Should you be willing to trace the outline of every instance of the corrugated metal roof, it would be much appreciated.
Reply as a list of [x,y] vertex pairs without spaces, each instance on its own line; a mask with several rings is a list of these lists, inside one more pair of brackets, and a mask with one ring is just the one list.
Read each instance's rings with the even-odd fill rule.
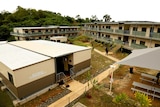
[[35,40],[31,41],[21,41],[11,42],[11,44],[13,44],[17,46],[19,46],[32,51],[46,55],[52,57],[57,57],[62,56],[73,53],[84,50],[90,49],[91,48],[81,46],[71,45],[72,44],[59,43],[50,41],[42,40]]
[[14,46],[10,44],[3,44],[1,45],[0,46],[0,62],[1,62],[7,66],[12,70],[13,70],[23,67],[36,63],[49,59],[51,58],[31,51],[29,51],[25,49],[23,49],[19,47]]

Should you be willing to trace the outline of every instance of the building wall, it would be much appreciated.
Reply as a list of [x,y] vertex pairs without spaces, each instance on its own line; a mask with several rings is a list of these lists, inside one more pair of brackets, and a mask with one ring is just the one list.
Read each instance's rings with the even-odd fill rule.
[[[128,38],[129,45],[130,47],[132,39],[134,38],[136,41],[136,45],[140,45],[140,41],[144,41],[145,42],[145,46],[150,47],[155,47],[155,44],[160,45],[159,39],[160,37],[160,33],[157,33],[158,29],[159,27],[160,29],[160,25],[158,22],[157,25],[155,25],[151,23],[145,24],[147,23],[137,23],[137,22],[132,24],[131,22],[131,24],[127,23],[128,24],[123,23],[125,24],[120,24],[115,22],[114,24],[102,23],[104,24],[98,23],[87,24],[86,23],[84,32],[89,32],[88,34],[92,35],[93,36],[97,36],[99,31],[99,36],[102,37],[102,36],[105,37],[105,35],[110,35],[110,39],[111,37],[113,41],[119,37],[121,37],[121,41],[123,41],[124,36],[128,36],[129,40]],[[119,35],[119,33],[116,33],[116,29],[117,31],[121,25],[122,29],[122,30],[129,30],[129,35],[128,33],[124,33],[124,31],[122,31]],[[154,34],[153,39],[150,38],[150,31],[151,27],[154,27],[154,32],[153,30]],[[106,28],[106,26],[110,26],[110,29],[113,29],[113,32],[104,31]],[[92,28],[96,28],[96,26],[99,26],[99,28],[103,29],[103,32],[99,29],[96,30]],[[137,27],[137,31],[136,33],[134,32],[133,34],[133,27]],[[146,32],[145,32],[142,31],[142,28],[146,28]],[[144,32],[145,34],[145,35],[144,37]]]
[[75,65],[74,66],[74,72],[76,73],[88,67],[90,67],[91,63],[91,59],[87,59],[89,60],[86,60],[82,62]]
[[18,96],[18,93],[16,88],[9,80],[8,72],[9,73],[13,76],[13,83],[15,82],[14,79],[15,80],[13,71],[7,67],[7,66],[0,62],[0,77],[1,77],[4,84],[17,96]]
[[8,79],[9,81],[8,74],[9,73],[13,75],[14,75],[13,71],[5,65],[4,64],[0,62],[0,73],[4,75],[4,77]]
[[80,51],[75,53],[73,53],[73,65],[75,65],[87,60],[91,59],[91,49],[87,49],[89,50]]
[[[52,59],[45,61],[29,66],[19,69],[18,69],[14,71],[11,70],[7,67],[4,64],[0,63],[0,76],[5,84],[17,97],[21,99],[26,97],[30,95],[47,87],[54,84],[56,82],[55,71],[55,67],[54,60]],[[13,76],[13,84],[9,81],[8,72]]]
[[30,95],[35,93],[36,92],[41,90],[49,86],[54,84],[55,82],[55,77],[56,79],[55,74],[55,73],[48,75],[42,78],[38,79],[34,81],[24,85],[17,88],[18,96],[21,100],[22,99]]
[[[24,39],[25,40],[32,39],[30,40],[35,39],[33,40],[40,39],[48,39],[47,35],[48,36],[76,36],[78,33],[80,26],[78,29],[75,25],[75,29],[74,27],[68,27],[64,26],[64,29],[61,25],[61,27],[57,27],[53,28],[55,27],[51,28],[53,27],[47,28],[49,27],[43,28],[45,27],[40,28],[42,27],[36,27],[38,28],[34,27],[35,28],[31,27],[30,28],[28,27],[27,29],[22,27],[17,28],[13,28],[14,36],[18,36],[20,37],[22,36],[27,38],[28,39]],[[23,39],[17,38],[15,39],[18,40],[23,40]],[[26,30],[27,32],[26,34],[25,32]],[[26,35],[27,34],[27,37]],[[42,38],[39,38],[40,37]]]
[[[48,60],[45,61],[41,62],[40,62],[36,64],[32,65],[19,69],[15,70],[14,72],[15,82],[15,86],[18,87],[19,87],[32,82],[41,78],[45,77],[54,73],[55,73],[55,67],[54,60],[52,59]],[[52,80],[51,82],[53,82]]]

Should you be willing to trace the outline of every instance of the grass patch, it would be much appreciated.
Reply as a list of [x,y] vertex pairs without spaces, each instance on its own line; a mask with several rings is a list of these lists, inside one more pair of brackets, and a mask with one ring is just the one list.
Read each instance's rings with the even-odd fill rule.
[[87,72],[86,72],[79,76],[74,79],[83,83],[87,81],[87,75],[89,71],[91,75],[96,75],[96,73],[101,72],[108,68],[110,65],[114,63],[115,62],[105,57],[94,51],[92,51],[91,58],[92,56],[91,61],[91,66],[92,66],[90,70]]
[[114,97],[108,95],[104,92],[99,90],[94,89],[94,90],[93,89],[89,90],[90,93],[94,91],[94,95],[92,94],[91,98],[87,98],[86,96],[83,96],[77,101],[80,102],[88,107],[135,107],[134,101],[130,100],[126,101],[128,102],[123,102],[118,104],[113,101],[113,99]]
[[0,90],[0,107],[14,107],[12,101],[8,95],[4,90],[4,92]]

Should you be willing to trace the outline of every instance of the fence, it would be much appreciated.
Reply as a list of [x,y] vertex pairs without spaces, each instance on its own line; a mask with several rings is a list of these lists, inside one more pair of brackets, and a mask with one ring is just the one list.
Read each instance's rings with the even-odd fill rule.
[[[48,106],[51,107],[72,107],[77,101],[79,99],[83,96],[84,96],[87,91],[92,88],[93,84],[92,84],[89,82],[91,81],[87,82],[81,86],[79,87],[75,87],[80,89],[77,89],[71,92],[63,97],[59,100]],[[116,64],[114,69],[112,68],[107,69],[106,71],[101,73],[97,76],[94,78],[92,78],[99,82],[101,81],[113,72],[113,71],[117,69],[118,67]],[[89,84],[91,85],[88,85]]]

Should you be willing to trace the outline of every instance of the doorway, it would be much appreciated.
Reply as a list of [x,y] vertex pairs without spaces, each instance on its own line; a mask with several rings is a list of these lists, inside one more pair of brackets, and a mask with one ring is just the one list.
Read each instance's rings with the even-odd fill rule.
[[123,39],[123,40],[124,43],[128,43],[128,39],[129,37],[128,36],[124,36]]
[[57,57],[56,60],[56,65],[57,73],[63,72],[65,75],[70,75],[69,66],[68,61],[68,57],[67,56],[63,56],[61,57]]

